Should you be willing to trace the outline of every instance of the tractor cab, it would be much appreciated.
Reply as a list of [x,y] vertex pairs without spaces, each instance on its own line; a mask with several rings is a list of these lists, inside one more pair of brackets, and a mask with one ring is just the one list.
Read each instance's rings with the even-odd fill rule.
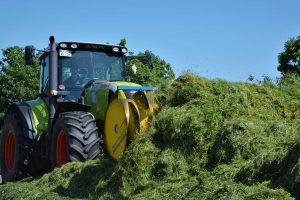
[[[78,99],[86,84],[97,79],[98,82],[103,82],[126,81],[125,68],[125,60],[126,58],[124,54],[127,52],[127,48],[116,45],[98,44],[71,42],[61,42],[57,44],[57,72],[58,76],[57,83],[59,85],[64,85],[65,90],[71,93],[65,97],[65,99],[75,101]],[[41,75],[41,94],[48,95],[49,66],[49,52],[45,52],[41,57],[42,66]]]

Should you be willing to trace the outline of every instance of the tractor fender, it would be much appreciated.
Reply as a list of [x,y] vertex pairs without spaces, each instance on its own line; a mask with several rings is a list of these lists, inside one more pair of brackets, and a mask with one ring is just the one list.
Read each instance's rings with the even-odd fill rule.
[[57,110],[55,116],[56,116],[60,113],[64,112],[81,111],[87,112],[89,111],[91,107],[88,105],[83,104],[71,101],[64,101],[62,102],[58,102],[57,105]]
[[26,139],[34,140],[37,138],[37,134],[35,130],[34,119],[31,108],[29,105],[23,102],[20,103],[15,103],[10,106],[8,110],[8,112],[14,112],[16,111],[20,113],[25,123],[23,127],[24,127],[24,131],[23,133]]
[[[61,102],[57,102],[57,106],[55,114],[53,119],[52,120],[51,126],[52,134],[50,134],[50,136],[51,138],[53,133],[54,135],[55,125],[57,121],[57,120],[61,119],[60,116],[61,113],[72,112],[76,111],[74,112],[78,113],[76,115],[79,113],[78,111],[88,112],[89,111],[91,107],[87,105],[72,101],[63,101]],[[93,114],[91,113],[89,114],[93,116],[93,118],[95,118]]]

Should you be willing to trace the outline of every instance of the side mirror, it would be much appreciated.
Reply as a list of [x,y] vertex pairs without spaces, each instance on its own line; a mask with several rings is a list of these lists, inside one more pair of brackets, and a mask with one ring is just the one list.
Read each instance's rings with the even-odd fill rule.
[[150,51],[146,50],[148,51],[145,51],[145,54],[147,58],[147,63],[149,68],[152,69],[153,69],[152,55],[151,55]]
[[135,59],[144,59],[142,60],[146,59],[148,67],[150,68],[148,69],[153,69],[153,65],[151,52],[147,50],[146,52],[145,50],[145,55],[139,56],[127,56],[125,57],[125,61],[127,61]]
[[25,48],[25,61],[26,65],[32,65],[34,64],[35,54],[35,47],[31,45],[27,46]]

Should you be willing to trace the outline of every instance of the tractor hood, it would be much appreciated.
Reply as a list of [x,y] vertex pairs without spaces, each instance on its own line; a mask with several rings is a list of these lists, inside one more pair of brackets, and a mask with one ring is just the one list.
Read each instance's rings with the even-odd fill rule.
[[138,91],[154,90],[155,88],[156,87],[148,86],[142,86],[138,84],[129,82],[121,81],[109,82],[97,80],[90,84],[89,84],[84,93],[84,100],[85,104],[91,106],[91,112],[94,113],[96,119],[104,121],[106,111],[110,101],[114,98],[123,99],[129,99]]
[[122,81],[118,81],[114,82],[109,82],[112,84],[113,84],[118,87],[119,86],[141,86],[141,85],[134,83]]

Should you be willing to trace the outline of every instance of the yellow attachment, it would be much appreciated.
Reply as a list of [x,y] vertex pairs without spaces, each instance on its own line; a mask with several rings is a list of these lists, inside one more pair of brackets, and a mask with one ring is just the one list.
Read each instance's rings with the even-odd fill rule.
[[117,98],[120,99],[126,99],[126,96],[123,90],[117,90]]
[[128,98],[129,114],[129,119],[128,136],[128,143],[129,143],[135,140],[136,138],[140,133],[140,117],[137,105],[136,104],[133,100],[129,99]]
[[106,114],[104,125],[104,138],[106,146],[107,151],[111,158],[115,160],[119,159],[126,147],[126,144],[132,142],[137,138],[139,134],[143,134],[147,130],[149,126],[150,116],[152,116],[153,108],[144,92],[139,91],[134,94],[131,99],[127,99],[123,91],[118,90],[116,98],[112,100],[108,107]]
[[127,133],[129,121],[129,107],[127,101],[124,99],[114,99],[109,105],[107,110],[106,115],[104,126],[104,138],[108,154],[114,159],[117,160],[122,154],[125,149],[127,141]]
[[135,103],[138,109],[139,114],[140,118],[140,133],[142,134],[148,129],[150,120],[149,118],[152,114],[153,112],[153,108],[149,101],[148,100],[144,92],[139,91],[133,95],[132,99]]

